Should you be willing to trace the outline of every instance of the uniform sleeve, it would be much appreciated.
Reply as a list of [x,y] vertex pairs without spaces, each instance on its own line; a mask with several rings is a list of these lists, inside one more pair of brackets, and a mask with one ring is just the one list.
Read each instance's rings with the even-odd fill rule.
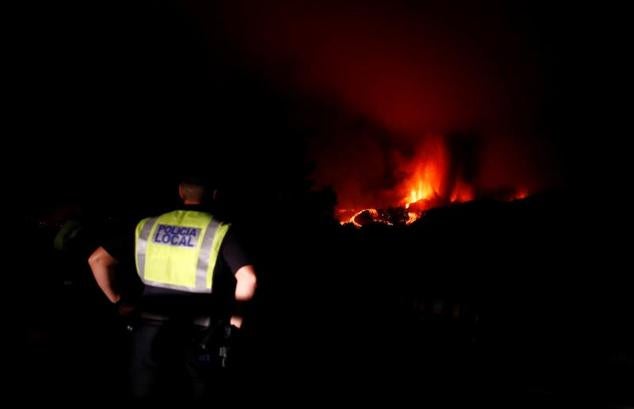
[[230,270],[234,274],[242,267],[246,265],[253,264],[239,241],[238,236],[232,229],[229,229],[223,241],[221,249],[222,256]]

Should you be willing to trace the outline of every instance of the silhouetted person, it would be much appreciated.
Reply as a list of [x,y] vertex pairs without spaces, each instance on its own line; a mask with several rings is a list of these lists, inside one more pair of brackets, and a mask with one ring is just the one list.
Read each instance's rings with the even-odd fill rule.
[[179,193],[184,205],[177,210],[141,220],[127,238],[105,243],[90,255],[89,263],[98,285],[111,302],[126,305],[114,278],[120,264],[134,259],[137,273],[144,285],[136,310],[139,318],[133,329],[133,350],[130,369],[132,395],[138,398],[181,395],[185,399],[196,399],[217,394],[213,382],[225,358],[226,346],[207,342],[236,332],[242,325],[244,306],[253,297],[256,286],[256,276],[254,268],[243,250],[230,226],[202,208],[208,190],[200,180],[188,179],[179,184]]

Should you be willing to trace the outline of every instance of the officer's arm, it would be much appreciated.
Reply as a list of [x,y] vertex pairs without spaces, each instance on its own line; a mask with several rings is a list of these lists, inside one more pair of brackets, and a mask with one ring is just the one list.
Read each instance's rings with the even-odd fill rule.
[[231,318],[231,324],[239,328],[241,327],[243,318],[240,306],[242,306],[253,298],[257,283],[257,279],[253,265],[245,265],[239,269],[235,274],[236,279],[235,298],[238,308]]
[[108,253],[103,247],[99,247],[89,257],[88,262],[97,283],[103,292],[111,302],[115,303],[120,300],[120,296],[114,287],[114,273],[117,260]]

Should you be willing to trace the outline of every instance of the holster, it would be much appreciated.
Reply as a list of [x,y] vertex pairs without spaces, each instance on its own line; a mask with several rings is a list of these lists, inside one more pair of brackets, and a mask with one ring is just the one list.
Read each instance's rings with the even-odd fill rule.
[[208,326],[202,333],[200,337],[196,342],[197,352],[197,361],[202,365],[213,368],[226,369],[230,367],[232,358],[233,346],[236,335],[236,328],[232,326],[224,320],[215,322]]

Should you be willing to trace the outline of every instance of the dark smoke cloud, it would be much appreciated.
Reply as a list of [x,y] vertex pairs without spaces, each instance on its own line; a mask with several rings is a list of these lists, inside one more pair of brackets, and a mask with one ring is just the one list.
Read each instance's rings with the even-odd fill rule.
[[[214,34],[224,36],[253,70],[283,89],[290,89],[340,111],[338,119],[322,126],[312,153],[317,163],[315,175],[319,182],[334,185],[344,206],[376,200],[381,191],[392,188],[398,175],[392,157],[412,157],[427,135],[469,132],[483,139],[476,154],[482,166],[474,180],[485,185],[540,185],[538,169],[549,167],[537,140],[543,85],[537,37],[525,10],[501,1],[476,5],[464,1],[447,5],[405,1],[337,1],[301,2],[286,0],[259,2],[238,0],[224,2],[210,14],[215,16]],[[314,112],[300,112],[296,115],[315,116]]]
[[320,6],[308,7],[298,2],[280,1],[254,7],[248,2],[238,2],[228,10],[230,27],[240,45],[250,53],[253,62],[271,70],[271,76],[284,75],[307,92],[335,100],[348,110],[366,115],[389,129],[401,132],[405,135],[476,126],[484,128],[529,120],[533,113],[532,104],[538,79],[524,39],[506,19],[495,14],[505,10],[427,8],[414,8],[403,5],[363,5],[355,2],[350,3],[320,2]]
[[[430,135],[446,135],[454,160],[449,171],[490,190],[502,185],[534,185],[536,190],[561,170],[579,175],[596,151],[595,137],[618,139],[622,134],[604,129],[617,114],[610,105],[609,90],[623,89],[609,59],[610,45],[624,53],[616,39],[601,21],[594,6],[569,8],[565,5],[509,2],[452,2],[448,5],[406,0],[381,1],[363,0],[306,2],[285,0],[164,0],[157,2],[133,2],[25,7],[23,28],[15,33],[19,52],[13,107],[18,107],[21,134],[14,138],[27,161],[45,169],[63,167],[40,177],[53,190],[63,184],[73,189],[97,175],[99,180],[113,180],[109,165],[114,154],[123,169],[136,169],[139,151],[155,145],[158,135],[188,135],[198,142],[228,145],[227,163],[256,161],[252,169],[269,169],[283,154],[286,135],[312,135],[309,144],[318,183],[335,185],[342,205],[394,200],[393,193]],[[67,147],[78,145],[66,135],[80,135],[80,160],[67,160]],[[455,134],[476,136],[472,147],[453,142]],[[573,146],[583,146],[578,135],[588,135],[587,154],[576,154]],[[282,165],[265,180],[275,181],[292,167]],[[57,135],[33,148],[31,135]],[[581,180],[598,176],[595,165]],[[309,124],[296,133],[289,129],[297,123]],[[130,149],[132,139],[140,140],[139,149]],[[96,141],[105,141],[105,148],[92,149]]]

